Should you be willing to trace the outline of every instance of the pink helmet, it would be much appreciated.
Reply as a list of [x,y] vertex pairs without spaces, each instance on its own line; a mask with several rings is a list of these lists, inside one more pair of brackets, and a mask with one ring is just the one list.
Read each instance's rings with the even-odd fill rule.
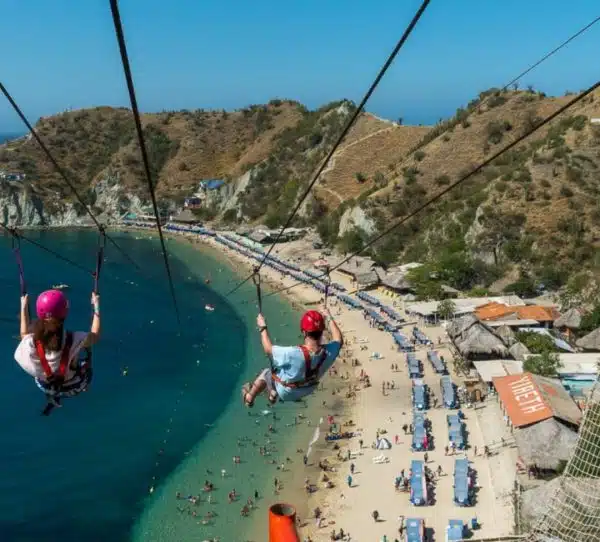
[[69,306],[68,300],[62,292],[58,290],[48,290],[39,295],[36,302],[36,311],[39,319],[44,319],[55,318],[59,320],[64,320],[68,314]]

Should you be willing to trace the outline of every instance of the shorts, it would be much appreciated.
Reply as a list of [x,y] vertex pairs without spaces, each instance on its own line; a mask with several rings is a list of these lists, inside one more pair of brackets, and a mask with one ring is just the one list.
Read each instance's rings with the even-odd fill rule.
[[83,371],[76,373],[74,377],[68,381],[64,383],[58,391],[48,386],[45,382],[35,379],[37,385],[39,389],[48,395],[54,397],[72,397],[77,395],[82,392],[86,391],[91,382],[93,373],[91,367],[88,367]]

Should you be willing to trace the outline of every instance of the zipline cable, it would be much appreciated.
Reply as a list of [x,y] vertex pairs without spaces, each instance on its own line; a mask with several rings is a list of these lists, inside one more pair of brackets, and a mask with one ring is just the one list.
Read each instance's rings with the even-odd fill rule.
[[329,162],[362,112],[366,104],[376,89],[389,68],[394,61],[403,46],[413,31],[429,4],[431,0],[424,0],[391,53],[363,98],[333,146],[323,161],[313,177],[307,188],[293,209],[290,215],[279,232],[275,240],[266,253],[254,272],[225,295],[228,296],[234,293],[254,275],[259,272],[262,266],[276,245],[279,241],[285,230],[291,223],[294,217],[316,183]]
[[[30,132],[56,170],[70,189],[74,195],[90,217],[100,232],[105,232],[105,227],[96,218],[89,207],[82,198],[73,184],[69,179],[62,167],[58,163],[42,140],[10,93],[8,91],[2,82],[0,82],[0,90],[8,100],[12,107]],[[135,266],[138,271],[142,271],[138,265],[119,245],[114,239],[106,235],[106,237],[121,254]]]
[[[479,172],[503,154],[513,148],[525,139],[556,118],[574,105],[582,100],[600,87],[600,81],[597,82],[534,126],[528,130],[522,135],[485,160],[468,173],[464,175],[431,198],[404,217],[365,244],[360,250],[354,252],[337,264],[329,269],[330,272],[338,268],[373,245],[387,235],[429,206],[436,202],[449,192]],[[287,291],[297,286],[304,284],[304,282],[298,282],[290,286],[276,290],[264,296],[267,297]],[[321,280],[327,276],[327,272],[315,278]]]
[[88,274],[93,273],[88,269],[73,260],[68,258],[38,242],[26,236],[19,232],[14,228],[10,228],[4,224],[0,223],[0,228],[7,232],[11,236],[18,235],[20,239],[25,241],[54,256],[56,258],[63,261],[68,264],[79,269]]
[[145,142],[134,86],[124,35],[122,23],[117,0],[110,0],[110,4],[114,26],[120,54],[133,114],[145,172],[154,212],[160,240],[163,257],[171,295],[173,302],[179,327],[181,328],[181,320],[170,267],[168,255],[160,221],[160,215],[158,208]]
[[[579,30],[527,68],[502,87],[498,92],[505,92],[512,85],[521,79],[562,49],[575,39],[587,31],[600,20],[600,15],[585,26]],[[455,126],[449,122],[445,129],[440,132],[436,137],[424,144],[419,142],[408,151],[402,161],[397,165],[400,166],[405,163],[408,158],[415,152],[428,146],[430,143],[444,134]],[[481,111],[484,105],[497,94],[494,92],[483,99],[477,106],[477,111]]]
[[600,15],[593,20],[555,48],[540,59],[517,76],[503,87],[502,90],[506,90],[513,84],[535,69],[537,67],[555,54],[575,39],[584,33],[600,20]]

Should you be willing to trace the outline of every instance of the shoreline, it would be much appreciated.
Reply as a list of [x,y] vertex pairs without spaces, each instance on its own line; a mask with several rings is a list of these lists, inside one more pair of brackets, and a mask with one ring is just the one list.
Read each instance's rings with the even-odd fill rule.
[[[444,453],[444,444],[448,442],[446,415],[457,412],[433,407],[424,412],[432,423],[434,447],[429,453],[428,467],[432,470],[443,469],[443,474],[435,480],[434,501],[428,506],[415,507],[409,503],[408,494],[394,490],[394,480],[402,470],[409,470],[411,460],[423,460],[423,455],[410,449],[411,436],[402,433],[402,425],[412,423],[412,382],[407,373],[405,355],[398,352],[390,333],[371,327],[360,311],[352,310],[332,300],[334,315],[344,334],[345,346],[330,375],[323,379],[322,388],[307,403],[317,419],[333,415],[339,428],[352,420],[352,425],[346,429],[357,433],[353,439],[337,441],[337,447],[323,438],[328,423],[322,424],[321,433],[306,467],[295,460],[285,474],[285,488],[276,498],[268,495],[269,484],[266,480],[264,501],[286,501],[296,508],[300,525],[300,538],[312,541],[327,540],[341,528],[355,540],[371,540],[386,536],[391,540],[398,537],[399,525],[408,517],[423,518],[428,531],[434,530],[437,540],[442,539],[449,519],[459,519],[469,525],[471,517],[477,517],[481,526],[477,538],[511,535],[513,524],[513,512],[510,497],[511,471],[499,478],[493,471],[511,468],[511,449],[502,451],[502,461],[472,452],[499,438],[506,428],[494,411],[496,404],[492,400],[476,409],[465,409],[470,448],[456,453]],[[251,272],[254,261],[216,242],[213,238],[187,233],[164,232],[167,236],[180,240],[186,239],[199,249],[208,249],[240,275]],[[475,507],[458,507],[453,504],[453,480],[454,459],[467,458],[477,474]],[[452,368],[452,356],[444,329],[440,326],[426,326],[421,329],[436,345],[436,350],[446,359],[452,379],[460,386],[460,377]],[[303,284],[281,294],[297,309],[316,303],[323,295]],[[428,346],[417,346],[415,354],[425,368],[423,382],[435,393],[439,393],[439,376],[433,372],[426,356]],[[265,291],[288,286],[297,282],[266,266],[261,271]],[[252,515],[251,540],[262,540],[266,534],[267,512],[262,506]],[[391,449],[375,451],[370,444],[381,431],[392,444]],[[296,257],[299,249],[292,243],[280,245],[276,254],[284,258]],[[295,447],[304,448],[307,443],[291,438],[286,450],[288,457],[298,458]],[[317,464],[325,459],[330,468],[326,473],[334,487],[326,488],[322,480],[324,473]],[[352,462],[355,470],[351,487],[345,482]],[[359,375],[363,370],[369,375],[371,386],[365,386]],[[335,281],[349,287],[349,279],[336,273]],[[317,489],[307,495],[304,485],[306,478]],[[378,465],[372,459],[383,452],[387,462]],[[318,525],[312,510],[319,507],[323,518]],[[374,523],[371,517],[371,510],[377,510],[382,520]],[[390,301],[379,292],[369,292],[386,304]],[[400,309],[396,309],[408,322],[412,320]],[[364,447],[359,450],[358,439],[364,440]],[[345,457],[351,451],[356,453],[350,460]],[[155,236],[156,231],[139,228]],[[378,359],[369,354],[375,351],[379,353]],[[254,303],[250,296],[243,302]]]

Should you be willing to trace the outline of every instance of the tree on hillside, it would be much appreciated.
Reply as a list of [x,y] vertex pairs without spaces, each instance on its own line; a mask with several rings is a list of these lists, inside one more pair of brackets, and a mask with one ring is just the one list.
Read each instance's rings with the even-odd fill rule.
[[441,285],[433,277],[435,274],[435,270],[431,264],[426,264],[422,266],[411,270],[405,275],[410,284],[414,287],[417,297],[422,300],[439,299],[442,295]]
[[532,332],[517,332],[516,336],[520,342],[524,344],[533,354],[551,353],[555,351],[555,345],[553,340],[550,336]]
[[503,245],[509,242],[514,242],[519,240],[521,236],[521,229],[527,219],[524,215],[515,213],[500,214],[488,206],[477,220],[483,228],[476,239],[476,245],[481,249],[492,252],[495,265],[499,265],[500,251]]
[[561,366],[558,354],[546,351],[539,355],[530,356],[523,364],[523,370],[541,376],[552,377],[557,375],[558,370]]
[[437,310],[438,315],[443,319],[447,320],[453,317],[456,311],[456,304],[450,299],[446,299],[438,303]]

